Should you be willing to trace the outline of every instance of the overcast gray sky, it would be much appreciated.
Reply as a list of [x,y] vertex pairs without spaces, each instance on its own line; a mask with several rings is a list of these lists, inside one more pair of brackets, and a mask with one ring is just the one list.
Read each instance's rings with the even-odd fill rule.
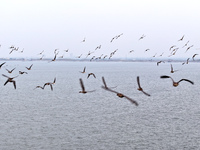
[[[169,48],[173,45],[179,48],[175,56],[178,57],[191,57],[196,53],[200,54],[200,1],[198,0],[0,0],[0,30],[1,58],[20,57],[41,57],[37,54],[44,50],[45,57],[54,57],[54,49],[58,48],[60,56],[64,54],[64,58],[71,58],[76,57],[81,54],[84,58],[89,51],[94,51],[97,46],[101,45],[101,49],[96,50],[90,57],[94,56],[100,56],[101,54],[108,55],[117,48],[118,50],[113,57],[152,57],[155,53],[157,57],[163,53],[163,57],[168,57],[170,54]],[[24,49],[23,54],[15,51],[9,55],[11,45],[13,45],[21,50]],[[122,33],[124,34],[118,38],[110,42],[112,38]],[[141,40],[138,39],[144,34],[146,36]],[[187,47],[193,45],[185,54]],[[183,40],[178,42],[183,35],[185,35]],[[187,41],[189,41],[188,45],[182,48]],[[86,42],[80,42],[85,38]],[[68,53],[63,51],[69,49]],[[130,50],[135,52],[129,53]],[[144,52],[147,49],[151,50]]]

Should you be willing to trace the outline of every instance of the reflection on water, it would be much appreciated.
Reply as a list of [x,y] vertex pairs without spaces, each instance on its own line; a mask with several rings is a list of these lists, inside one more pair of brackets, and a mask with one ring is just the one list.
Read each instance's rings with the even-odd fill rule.
[[[12,74],[8,74],[3,67],[0,72],[9,76],[18,75],[18,71],[26,71],[29,73],[21,75],[15,79],[17,84],[16,91],[11,83],[3,86],[6,79],[3,75],[0,79],[1,98],[0,129],[0,149],[102,149],[199,149],[200,141],[199,123],[200,111],[200,103],[198,95],[200,87],[200,68],[198,63],[193,63],[182,66],[180,62],[172,65],[178,70],[175,74],[170,74],[170,64],[168,63],[157,65],[153,63],[109,62],[110,63],[98,62],[55,62],[51,63],[45,62],[7,62],[6,68],[16,67]],[[116,94],[106,91],[101,88],[102,83],[101,78],[103,75],[106,79],[107,85],[111,87],[118,86],[114,89],[132,98],[138,102],[139,106],[132,105],[127,99],[116,97]],[[194,85],[182,81],[178,87],[173,87],[170,79],[161,80],[160,75],[169,75],[173,77],[177,81],[182,78],[187,78],[194,81]],[[57,80],[53,91],[47,85],[44,90],[40,89],[33,89],[38,85],[42,85],[47,82],[52,82],[55,76]],[[95,92],[84,94],[78,93],[81,89],[79,82],[79,78],[83,79],[86,90],[96,90]],[[135,78],[140,75],[140,82],[144,90],[152,95],[149,97],[137,90],[138,86]],[[94,72],[97,78],[91,78],[87,79],[87,73]],[[28,71],[25,67],[29,66],[33,63],[32,70]],[[86,65],[86,74],[78,72],[83,70]]]

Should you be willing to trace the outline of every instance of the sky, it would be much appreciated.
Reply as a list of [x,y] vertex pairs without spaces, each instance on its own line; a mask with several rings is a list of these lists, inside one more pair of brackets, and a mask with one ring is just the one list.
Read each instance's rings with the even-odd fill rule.
[[[117,49],[117,51],[112,58],[151,58],[155,55],[161,58],[167,57],[174,58],[178,57],[185,58],[192,57],[195,53],[199,54],[195,57],[200,59],[200,11],[199,8],[200,4],[200,0],[111,0],[16,0],[1,0],[0,3],[0,54],[0,58],[14,58],[18,57],[29,58],[40,58],[39,53],[43,51],[44,58],[54,58],[54,49],[59,49],[58,57],[62,56],[65,58],[75,58],[82,54],[81,58],[86,58],[88,52],[94,52],[88,58],[108,55]],[[11,49],[9,47],[13,45],[16,48],[20,47],[18,51],[14,51],[10,54]],[[179,47],[175,55],[171,55],[172,50]],[[110,42],[112,38],[122,33],[120,37]],[[96,50],[94,49],[101,44],[101,48]],[[169,50],[172,45],[176,45],[171,51]],[[193,46],[187,52],[186,50],[189,46]],[[146,36],[143,39],[139,40],[142,35]],[[182,41],[177,40],[184,36]],[[184,47],[188,40],[188,45]],[[82,42],[84,38],[86,42]],[[68,49],[68,52],[63,51]]]

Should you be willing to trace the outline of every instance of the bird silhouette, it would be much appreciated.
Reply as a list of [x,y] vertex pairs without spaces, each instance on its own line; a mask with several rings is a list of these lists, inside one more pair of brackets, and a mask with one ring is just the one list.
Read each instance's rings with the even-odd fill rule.
[[138,103],[134,100],[130,98],[123,94],[116,91],[112,90],[111,89],[107,87],[104,77],[102,77],[102,79],[104,86],[101,87],[106,90],[117,94],[118,97],[123,98],[123,97],[130,101],[131,103],[136,105],[137,107],[138,105]]
[[31,69],[33,65],[33,63],[30,67],[25,67],[28,69],[26,70],[31,70]]
[[82,80],[81,78],[79,79],[81,87],[82,90],[78,92],[81,93],[85,94],[89,92],[94,92],[96,90],[90,91],[86,91]]
[[17,77],[19,76],[12,77],[12,78],[7,76],[3,74],[1,75],[7,78],[8,78],[4,84],[4,86],[9,82],[13,83],[15,90],[16,88],[16,81],[12,80]]
[[5,63],[0,64],[0,70],[1,68],[1,67],[7,62],[3,62]]
[[173,67],[171,63],[171,71],[169,72],[173,73],[177,71],[179,70],[173,70]]
[[192,84],[193,84],[195,83],[187,79],[182,79],[177,82],[174,81],[172,77],[164,75],[159,77],[165,79],[166,78],[170,78],[172,80],[174,88],[175,87],[177,87],[181,81],[186,81]]
[[140,84],[139,76],[137,76],[138,89],[140,91],[144,93],[145,95],[149,96],[151,95],[147,93],[143,91],[143,90]]
[[87,78],[89,78],[92,74],[95,79],[96,77],[94,73],[93,73],[89,73]]
[[80,73],[85,73],[86,67],[84,67],[83,71],[80,71]]
[[6,69],[8,73],[11,73],[16,69],[14,68],[11,70]]
[[49,85],[50,86],[52,91],[53,91],[53,86],[51,85],[55,84],[56,80],[56,79],[55,77],[53,82],[48,82],[44,84],[43,89],[44,89],[46,85]]

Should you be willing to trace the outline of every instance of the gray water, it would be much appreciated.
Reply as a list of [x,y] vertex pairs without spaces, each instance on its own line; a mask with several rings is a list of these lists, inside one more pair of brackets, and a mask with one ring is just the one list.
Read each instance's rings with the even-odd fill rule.
[[[119,150],[124,149],[128,150],[137,149],[148,149],[152,150],[159,149],[171,150],[176,149],[191,149],[200,149],[200,101],[199,97],[200,89],[200,67],[199,63],[191,63],[187,65],[181,65],[181,63],[172,63],[175,70],[180,70],[171,75],[170,71],[170,63],[161,63],[158,67],[155,63],[117,62],[54,62],[50,63],[33,61],[19,62],[8,61],[5,66],[1,68],[0,73],[5,74],[11,77],[17,75],[19,70],[28,72],[28,74],[19,75],[16,79],[17,89],[15,90],[11,82],[4,86],[3,85],[6,80],[5,76],[0,77],[0,96],[0,150],[33,149],[58,150],[65,149],[69,150],[80,149],[87,150],[114,149]],[[104,76],[108,86],[112,87],[117,86],[114,90],[122,93],[134,99],[139,103],[138,107],[130,103],[127,99],[117,97],[115,93],[112,93],[101,88],[103,84],[100,77]],[[160,79],[160,75],[170,75],[177,81],[182,78],[186,78],[194,81],[194,85],[187,82],[181,82],[178,87],[173,87],[170,79]],[[57,79],[53,91],[47,86],[44,90],[40,89],[33,89],[38,85],[42,85],[46,82],[53,82],[54,76]],[[97,91],[85,94],[78,93],[81,89],[79,82],[79,78],[83,79],[86,90],[95,90]],[[137,90],[136,76],[140,76],[141,87],[148,93],[152,95],[149,97]],[[96,79],[91,77],[87,80],[87,74],[91,72],[95,73]],[[11,69],[16,67],[12,74],[8,74],[5,70],[5,68]],[[25,67],[33,64],[32,70],[28,71]],[[86,65],[86,73],[84,74],[78,72],[83,70]]]

